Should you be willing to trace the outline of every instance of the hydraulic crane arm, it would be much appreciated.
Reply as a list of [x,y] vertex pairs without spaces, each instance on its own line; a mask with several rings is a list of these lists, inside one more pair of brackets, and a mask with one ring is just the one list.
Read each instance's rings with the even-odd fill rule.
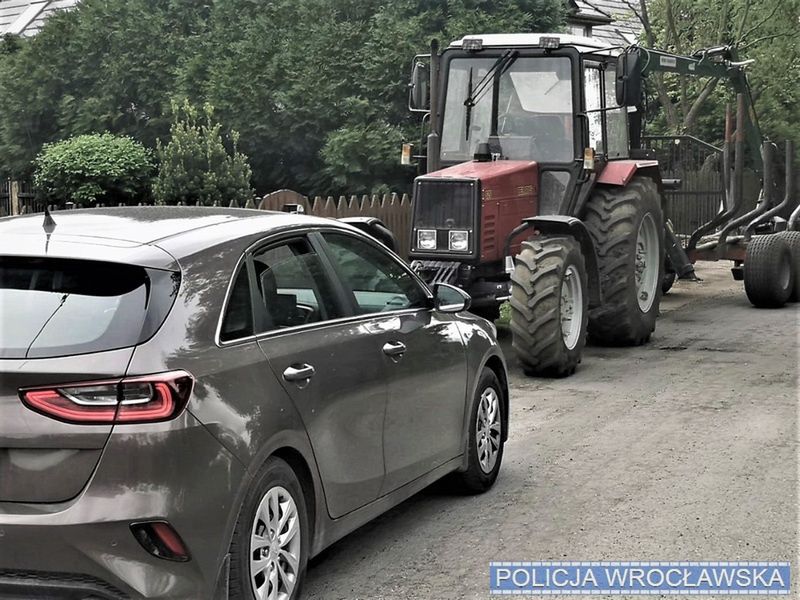
[[684,56],[632,45],[619,57],[620,63],[617,72],[622,84],[627,84],[627,90],[622,86],[618,87],[618,101],[624,98],[628,99],[627,105],[641,104],[641,78],[655,72],[667,72],[690,76],[717,78],[727,82],[735,93],[744,95],[746,112],[748,117],[745,121],[745,138],[750,149],[748,161],[759,174],[764,173],[760,152],[762,137],[745,69],[752,61],[740,61],[735,46],[724,46],[700,50],[692,56]]

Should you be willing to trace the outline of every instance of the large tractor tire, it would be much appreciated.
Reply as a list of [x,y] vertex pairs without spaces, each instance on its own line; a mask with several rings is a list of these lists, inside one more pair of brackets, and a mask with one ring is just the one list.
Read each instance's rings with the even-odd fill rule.
[[800,302],[800,231],[786,231],[779,234],[786,241],[789,246],[791,254],[794,273],[794,285],[789,298],[789,302]]
[[795,285],[795,275],[790,246],[784,236],[776,234],[755,236],[748,242],[744,266],[744,284],[747,297],[754,306],[761,308],[778,308],[782,306],[789,300]]
[[642,344],[648,342],[654,329],[662,295],[664,276],[664,223],[657,186],[652,179],[640,176],[634,177],[626,187],[597,187],[587,204],[584,222],[594,241],[597,254],[604,305],[590,312],[588,326],[589,338],[598,344],[618,346]]
[[522,243],[521,253],[515,259],[515,270],[511,278],[511,328],[513,336],[513,347],[526,374],[540,376],[563,377],[574,373],[586,342],[586,326],[588,314],[588,287],[585,262],[579,243],[569,237],[536,237]]

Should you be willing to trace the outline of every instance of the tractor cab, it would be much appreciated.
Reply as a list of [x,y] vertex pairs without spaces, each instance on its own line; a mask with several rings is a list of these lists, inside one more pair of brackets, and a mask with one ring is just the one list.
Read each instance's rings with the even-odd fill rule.
[[415,57],[410,96],[410,108],[430,113],[430,132],[426,138],[425,173],[415,179],[410,257],[416,270],[428,281],[445,281],[461,286],[473,296],[473,310],[492,319],[497,313],[499,304],[509,297],[509,278],[503,266],[505,236],[525,218],[540,215],[571,214],[588,171],[610,160],[629,156],[627,109],[616,105],[615,82],[618,49],[608,49],[595,39],[564,35],[522,34],[492,34],[466,37],[451,43],[443,52]]

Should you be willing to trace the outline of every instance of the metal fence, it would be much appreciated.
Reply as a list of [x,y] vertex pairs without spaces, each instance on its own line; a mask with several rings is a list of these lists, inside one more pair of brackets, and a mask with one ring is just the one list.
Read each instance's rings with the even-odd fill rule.
[[678,189],[665,191],[665,216],[672,221],[674,230],[679,234],[689,235],[701,225],[710,221],[718,211],[725,198],[724,186],[722,174],[722,150],[697,138],[690,136],[644,136],[643,141],[644,145],[655,152],[663,178],[679,179],[683,182]]
[[32,183],[27,181],[0,180],[0,217],[10,215],[44,211],[45,203],[38,199]]

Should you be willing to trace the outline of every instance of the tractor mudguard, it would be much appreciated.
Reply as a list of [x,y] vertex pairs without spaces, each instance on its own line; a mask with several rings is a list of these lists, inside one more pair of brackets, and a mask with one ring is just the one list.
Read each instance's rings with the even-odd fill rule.
[[570,236],[578,242],[585,260],[588,280],[588,299],[590,308],[602,305],[602,294],[600,284],[600,278],[598,262],[593,240],[583,222],[575,217],[560,215],[548,215],[527,218],[522,220],[522,224],[511,233],[506,243],[507,248],[510,248],[511,238],[515,237],[527,229],[531,228],[543,235],[561,235]]
[[657,160],[614,160],[607,163],[597,178],[596,183],[601,184],[620,186],[624,186],[628,184],[633,177],[640,171],[646,171],[642,174],[654,178],[657,184],[661,185],[659,170],[658,171],[659,164]]

